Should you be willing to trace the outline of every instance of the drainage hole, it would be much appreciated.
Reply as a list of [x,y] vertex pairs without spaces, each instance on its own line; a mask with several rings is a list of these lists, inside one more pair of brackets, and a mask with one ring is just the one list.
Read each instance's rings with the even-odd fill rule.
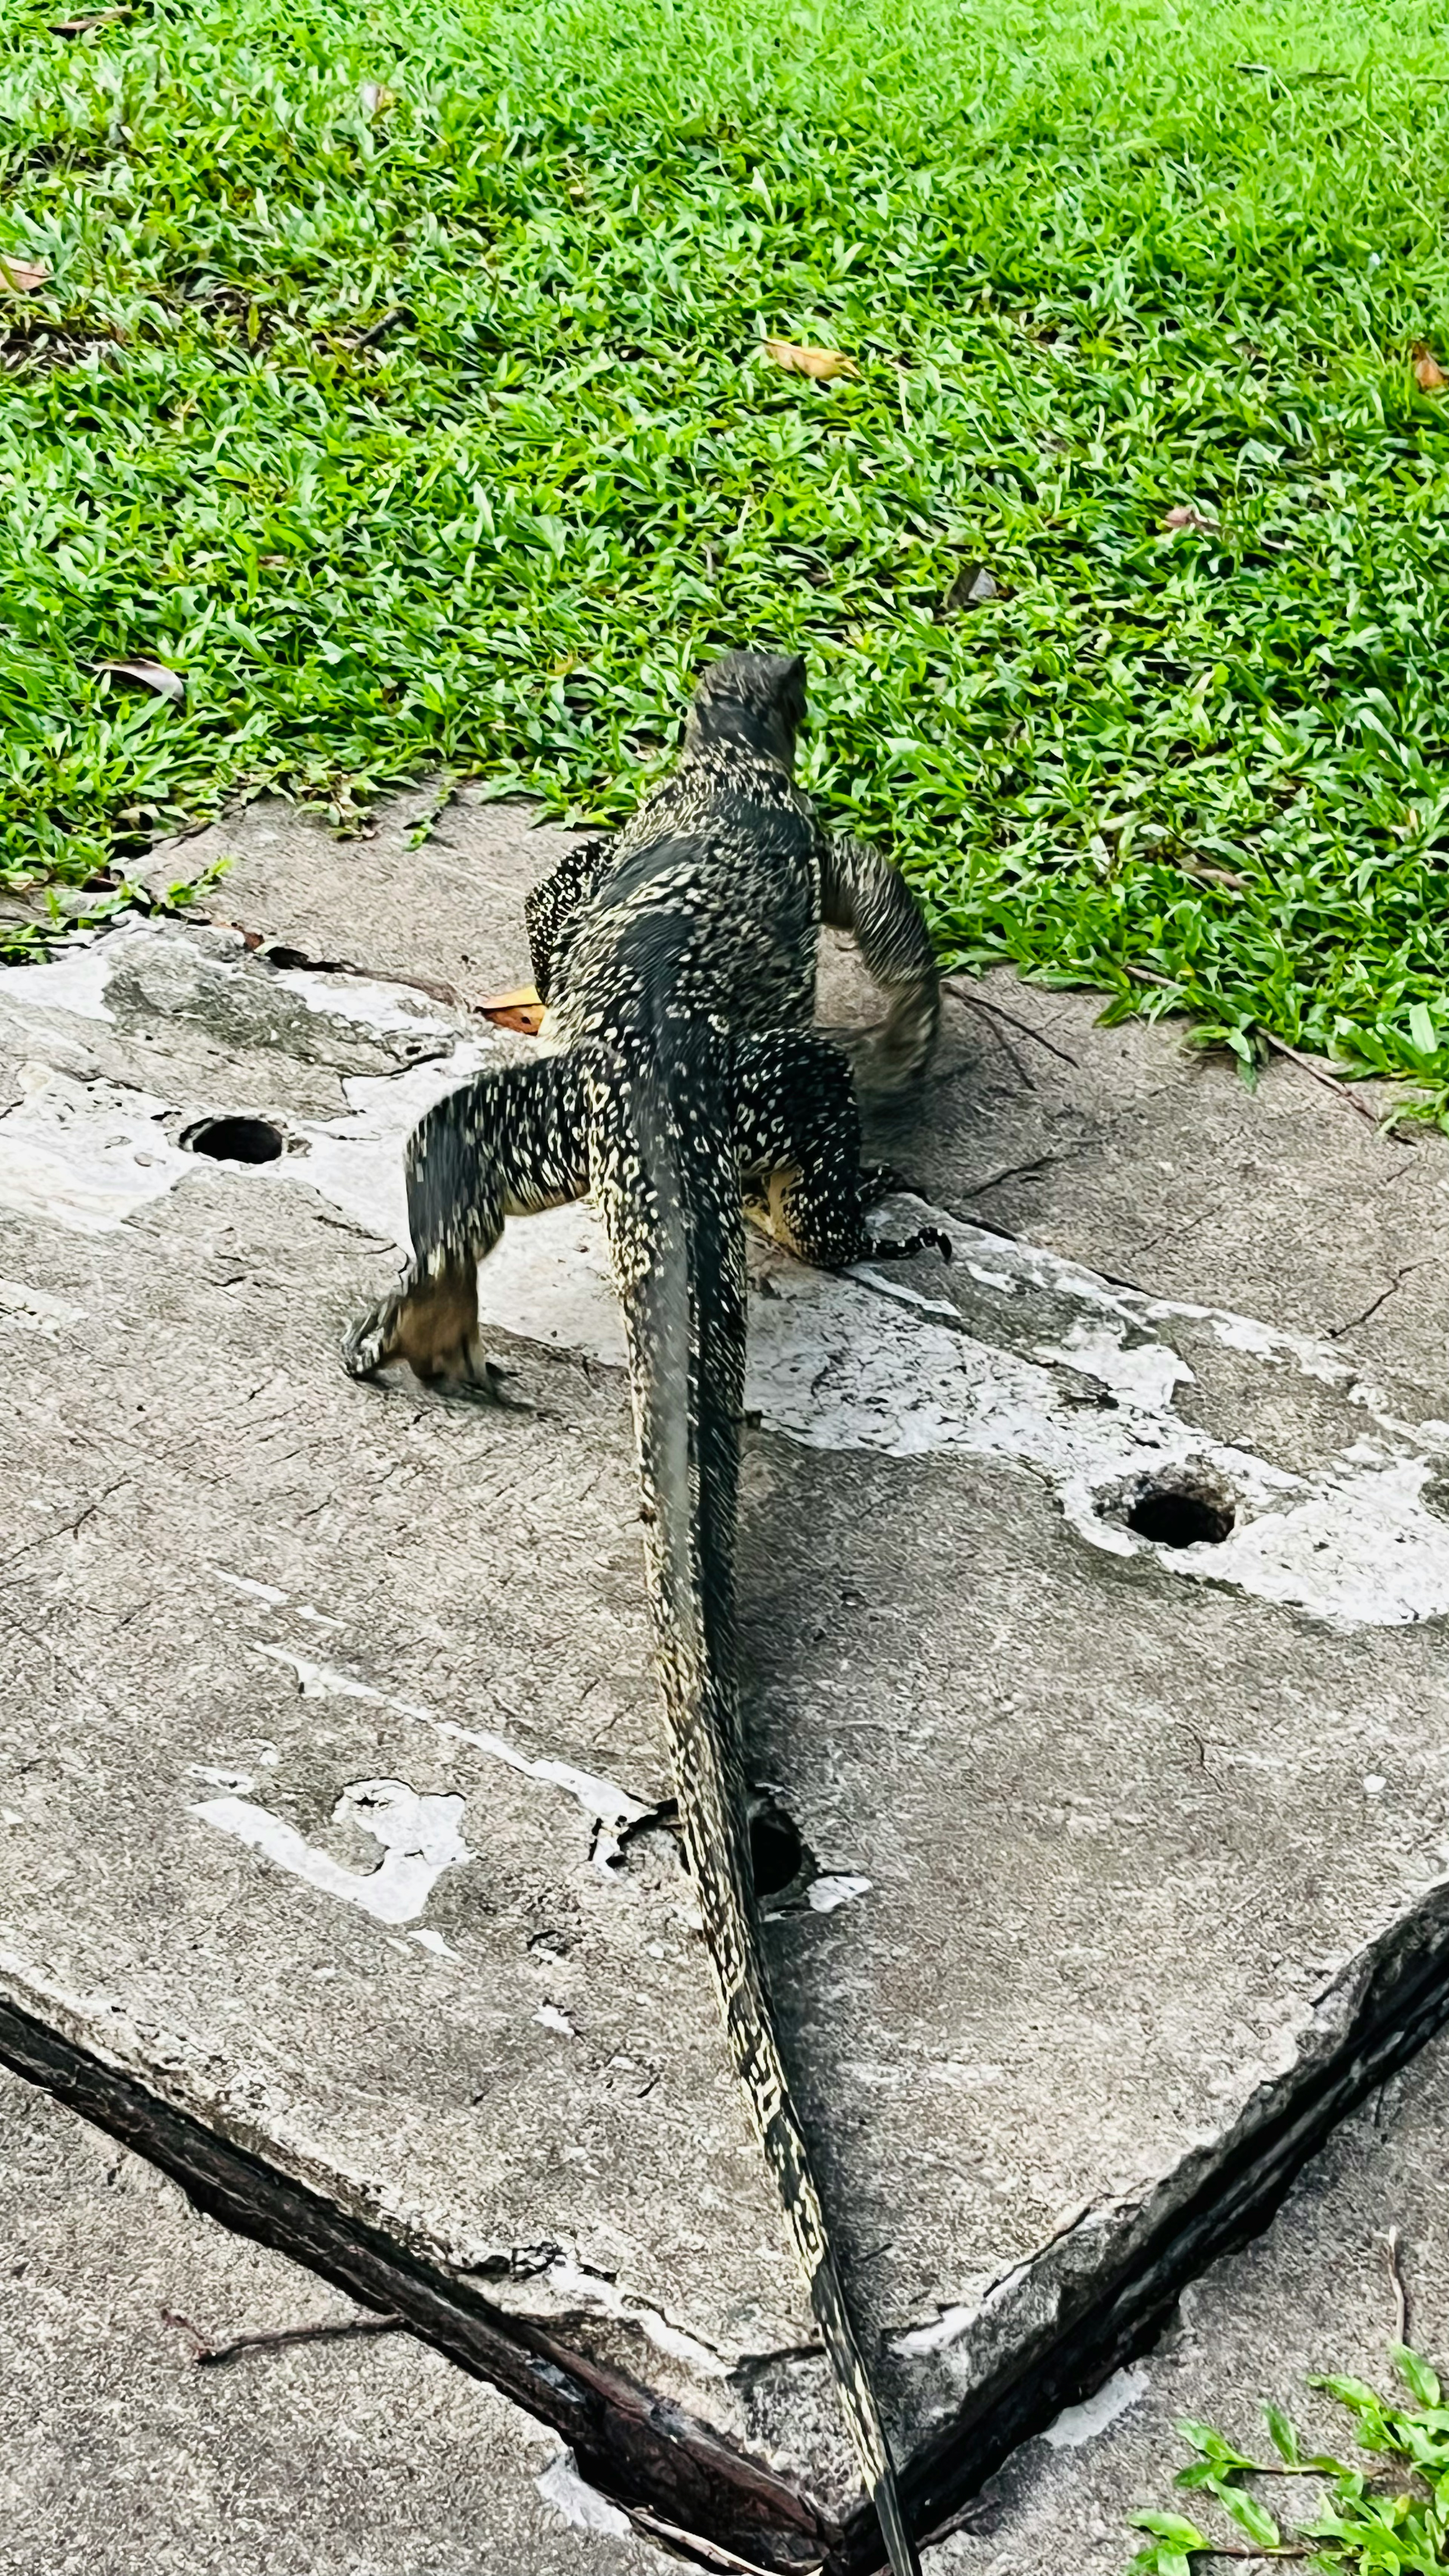
[[1213,1497],[1178,1487],[1149,1488],[1139,1496],[1126,1515],[1126,1527],[1149,1541],[1180,1549],[1197,1543],[1218,1544],[1229,1536],[1236,1522],[1232,1507]]
[[279,1128],[265,1120],[240,1114],[200,1120],[183,1134],[180,1141],[184,1149],[220,1160],[260,1166],[282,1157],[285,1141]]
[[809,1858],[800,1833],[787,1812],[774,1801],[757,1795],[751,1806],[749,1828],[753,1869],[757,1896],[763,1901],[781,1894],[795,1882]]

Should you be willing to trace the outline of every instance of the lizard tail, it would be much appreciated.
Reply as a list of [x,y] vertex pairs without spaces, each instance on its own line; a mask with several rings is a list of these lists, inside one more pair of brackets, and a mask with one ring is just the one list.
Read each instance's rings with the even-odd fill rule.
[[737,1711],[734,1567],[746,1328],[744,1233],[738,1182],[729,1040],[698,1024],[658,1020],[638,1041],[616,1042],[591,1089],[592,1176],[623,1310],[639,1457],[647,1575],[682,1830],[730,2049],[809,2284],[811,2301],[895,2576],[920,2576],[920,2561],[905,2523],[876,2397],[845,2299],[805,2141],[782,2062],[761,1960]]

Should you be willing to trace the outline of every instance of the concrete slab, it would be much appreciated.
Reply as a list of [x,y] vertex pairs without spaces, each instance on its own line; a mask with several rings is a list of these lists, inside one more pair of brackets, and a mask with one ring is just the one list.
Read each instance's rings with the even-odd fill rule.
[[[341,1325],[391,1267],[402,1137],[425,1099],[504,1046],[452,998],[522,974],[521,891],[552,853],[515,810],[449,808],[449,895],[409,802],[350,847],[273,808],[185,847],[189,868],[229,841],[239,861],[215,907],[243,930],[124,925],[50,967],[0,974],[0,1324],[25,1355],[0,1504],[8,1559],[0,2051],[184,2175],[216,2208],[413,2321],[555,2425],[595,2480],[762,2567],[865,2567],[873,2546],[789,2256],[722,2061],[691,1909],[666,1827],[616,1330],[587,1211],[515,1228],[485,1274],[490,1322],[521,1407],[502,1415],[348,1385],[334,1361]],[[829,1282],[762,1255],[755,1286],[744,1580],[751,1759],[802,1841],[770,1931],[796,2071],[924,2526],[945,2518],[1012,2444],[1110,2371],[1214,2252],[1254,2223],[1331,2121],[1444,2010],[1449,1438],[1425,1283],[1387,1302],[1370,1380],[1340,1320],[1376,1297],[1407,1170],[1432,1244],[1444,1191],[1442,1147],[1387,1144],[1301,1076],[1239,1235],[1257,1314],[1204,1234],[1201,1281],[1151,1240],[1173,1241],[1199,1102],[1228,1124],[1264,1115],[1159,1033],[1063,1032],[1057,1000],[991,988],[954,1011],[929,1115],[893,1152],[947,1215],[956,1262]],[[1081,1130],[1035,1247],[965,1221],[1016,1213],[997,1174],[1059,1117]],[[265,1117],[281,1150],[249,1166],[191,1151],[203,1119]],[[1114,1258],[1098,1208],[1132,1110],[1138,1171],[1113,1182],[1132,1257]],[[848,961],[830,958],[826,1017],[860,1004]]]
[[314,2277],[203,2219],[172,2181],[32,2087],[0,2074],[0,2386],[0,2571],[15,2576],[191,2576],[205,2566],[244,2576],[664,2576],[665,2559],[630,2533],[620,2513],[583,2483],[555,2436],[403,2332],[252,2351],[221,2367],[193,2368],[190,2343],[166,2315],[187,2317],[213,2345],[240,2334],[343,2324],[359,2312]]
[[[941,2545],[937,2576],[1120,2576],[1135,2545],[1128,2518],[1137,2510],[1193,2510],[1171,2492],[1174,2473],[1190,2455],[1173,2427],[1182,2417],[1211,2422],[1256,2458],[1272,2457],[1260,2410],[1269,2401],[1286,2409],[1298,2427],[1305,2452],[1321,2447],[1352,2460],[1351,2418],[1305,2382],[1311,2373],[1353,2374],[1389,2394],[1399,2389],[1386,2357],[1396,2320],[1384,2237],[1397,2226],[1415,2347],[1441,2361],[1449,2341],[1449,2198],[1442,2144],[1449,2119],[1449,2050],[1441,2038],[1373,2095],[1308,2167],[1269,2230],[1241,2253],[1216,2265],[1183,2295],[1180,2312],[1157,2344],[1042,2439],[1023,2447],[969,2509],[965,2526]],[[1272,2510],[1311,2512],[1314,2499],[1263,2484],[1259,2491]],[[1224,2540],[1235,2535],[1210,2505],[1202,2514]]]

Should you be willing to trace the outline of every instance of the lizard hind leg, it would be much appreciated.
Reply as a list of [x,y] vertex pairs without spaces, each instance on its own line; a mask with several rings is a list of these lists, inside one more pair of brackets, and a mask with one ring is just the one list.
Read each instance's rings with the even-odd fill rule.
[[929,1227],[900,1242],[871,1236],[864,1214],[876,1201],[907,1187],[898,1175],[884,1168],[861,1170],[860,1119],[848,1068],[840,1053],[812,1033],[791,1033],[736,1040],[737,1137],[746,1212],[781,1244],[814,1267],[839,1269],[867,1259],[899,1259],[932,1249],[951,1259],[950,1239]]
[[582,1091],[570,1060],[560,1056],[486,1071],[448,1095],[421,1119],[406,1147],[406,1181],[412,1254],[396,1290],[373,1307],[347,1332],[343,1364],[359,1379],[404,1360],[420,1379],[494,1396],[497,1376],[480,1350],[476,1265],[497,1243],[506,1216],[532,1213],[581,1197],[588,1183]]
[[835,1050],[809,1032],[785,1032],[735,1040],[737,1147],[747,1213],[779,1242],[812,1266],[837,1270],[867,1257],[872,1246],[864,1219],[865,1195],[860,1167],[860,1120],[848,1068]]

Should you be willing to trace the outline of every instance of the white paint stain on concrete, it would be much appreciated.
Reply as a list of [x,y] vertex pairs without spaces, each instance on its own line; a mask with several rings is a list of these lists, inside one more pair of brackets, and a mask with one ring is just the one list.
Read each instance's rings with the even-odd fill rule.
[[565,2448],[534,2482],[537,2493],[549,2508],[571,2527],[590,2533],[626,2538],[631,2537],[631,2527],[626,2516],[580,2474],[573,2450]]
[[[902,1306],[893,1283],[884,1283],[894,1320],[883,1324],[878,1282],[868,1273],[829,1279],[767,1254],[769,1294],[754,1305],[749,1400],[773,1426],[808,1447],[873,1450],[901,1457],[953,1454],[1029,1466],[1049,1481],[1070,1524],[1087,1543],[1123,1556],[1150,1554],[1183,1579],[1214,1581],[1340,1624],[1391,1625],[1449,1613],[1449,1525],[1422,1500],[1436,1458],[1404,1447],[1397,1425],[1377,1440],[1362,1440],[1312,1475],[1295,1475],[1240,1447],[1214,1441],[1175,1413],[1164,1394],[1184,1373],[1177,1354],[1160,1344],[1126,1350],[1112,1406],[1084,1403],[1069,1377],[1099,1378],[1118,1336],[1095,1328],[1055,1359],[1016,1352],[918,1305]],[[1225,1486],[1237,1505],[1237,1524],[1222,1543],[1163,1548],[1133,1534],[1111,1510],[1122,1490],[1171,1476]],[[1004,1269],[1020,1254],[1022,1274],[1116,1312],[1122,1344],[1149,1304],[1025,1246],[999,1246]],[[972,1231],[933,1209],[929,1215],[962,1239]],[[923,1215],[915,1202],[901,1202],[895,1220]],[[1275,1344],[1274,1360],[1297,1359],[1295,1345]],[[1333,1354],[1332,1365],[1351,1387],[1354,1374]],[[1194,1318],[1212,1328],[1217,1318],[1205,1308]]]
[[383,1846],[384,1861],[371,1873],[348,1869],[264,1807],[233,1795],[195,1804],[189,1811],[214,1829],[240,1841],[284,1871],[331,1896],[361,1908],[382,1924],[412,1924],[422,1913],[443,1873],[474,1858],[460,1832],[465,1801],[457,1794],[422,1795],[396,1780],[371,1780],[346,1787],[333,1810],[333,1821],[357,1826]]
[[412,1704],[391,1700],[389,1695],[336,1667],[320,1663],[280,1644],[268,1643],[254,1650],[260,1655],[288,1666],[296,1677],[302,1697],[316,1699],[335,1698],[354,1699],[378,1705],[405,1706],[409,1714],[416,1713]]
[[891,2337],[892,2349],[907,2357],[929,2356],[951,2349],[968,2332],[979,2314],[978,2306],[962,2303],[947,2306],[934,2320]]
[[[769,1427],[809,1447],[998,1461],[1044,1477],[1082,1540],[1123,1557],[1149,1553],[1181,1580],[1215,1582],[1341,1625],[1392,1625],[1449,1614],[1449,1525],[1423,1499],[1449,1438],[1449,1425],[1401,1423],[1331,1346],[1219,1309],[1124,1290],[1046,1251],[985,1234],[946,1213],[903,1201],[886,1223],[934,1221],[953,1237],[961,1273],[974,1284],[969,1309],[870,1268],[828,1279],[757,1246],[748,1401]],[[167,1105],[44,1065],[21,1104],[0,1121],[0,1203],[81,1230],[104,1231],[196,1170],[159,1127]],[[286,1187],[301,1179],[384,1240],[406,1235],[401,1149],[414,1122],[431,1103],[500,1055],[497,1042],[483,1035],[401,1075],[348,1080],[349,1116],[299,1129],[306,1152],[248,1173],[244,1187]],[[1172,1330],[1187,1323],[1268,1368],[1288,1368],[1335,1387],[1362,1410],[1373,1433],[1310,1474],[1294,1475],[1246,1449],[1211,1441],[1176,1413],[1176,1392],[1193,1377]],[[588,1208],[566,1208],[510,1227],[479,1277],[482,1323],[618,1365],[623,1346],[598,1225]],[[1123,1494],[1161,1475],[1210,1477],[1231,1493],[1238,1516],[1226,1541],[1175,1549],[1157,1546],[1126,1528]],[[101,1019],[115,933],[42,968],[0,970],[0,998]],[[280,978],[308,1004],[372,1027],[441,1028],[404,988],[286,969]],[[1016,1317],[1044,1295],[1065,1318],[1053,1338],[1023,1345]]]
[[621,2289],[617,2283],[583,2266],[571,2255],[560,2250],[537,2277],[548,2285],[551,2312],[556,2314],[560,2306],[582,2306],[637,2327],[653,2345],[703,2379],[723,2379],[730,2366],[714,2349],[670,2322],[658,2310]]
[[64,1330],[72,1329],[85,1321],[85,1310],[18,1282],[0,1279],[0,1324],[31,1332],[54,1342]]
[[[107,936],[82,931],[69,936],[57,956],[42,965],[0,967],[0,1001],[17,1005],[23,1012],[41,1017],[56,1012],[108,1023],[114,1018],[103,996],[116,961],[118,924]],[[126,929],[135,931],[137,921],[127,918]]]
[[[258,971],[256,962],[241,953],[229,958],[204,949],[174,930],[161,928],[139,915],[121,915],[104,933],[72,933],[58,954],[42,965],[0,968],[0,1001],[42,1018],[54,1013],[114,1024],[114,1015],[106,998],[107,987],[124,951],[147,953],[183,972],[223,980]],[[315,1013],[350,1021],[375,1033],[429,1034],[456,1025],[415,988],[377,979],[294,967],[272,969],[276,983]]]
[[1147,2396],[1151,2380],[1145,2366],[1119,2369],[1091,2398],[1062,2412],[1041,2436],[1052,2449],[1077,2449],[1093,2441]]
[[837,1873],[821,1875],[811,1882],[806,1891],[807,1902],[812,1911],[830,1913],[870,1892],[873,1884],[868,1877]]
[[559,1789],[571,1796],[600,1831],[595,1858],[602,1866],[617,1853],[622,1832],[651,1814],[651,1808],[613,1781],[551,1757],[532,1757],[493,1732],[468,1728],[417,1702],[383,1691],[334,1666],[319,1663],[278,1642],[256,1648],[255,1652],[287,1667],[296,1675],[303,1697],[343,1697],[386,1707],[405,1718],[425,1724],[446,1742],[463,1743],[530,1780]]
[[[1176,1351],[1155,1340],[1128,1344],[1124,1326],[1076,1321],[1063,1342],[1038,1344],[1036,1355],[1045,1362],[1055,1362],[1104,1387],[1135,1408],[1160,1411],[1172,1406],[1178,1385],[1195,1383],[1193,1369]],[[1013,1283],[1005,1281],[1008,1294]]]
[[395,1076],[351,1076],[343,1083],[352,1114],[334,1121],[302,1123],[295,1131],[308,1150],[294,1173],[368,1231],[405,1249],[408,1240],[403,1150],[411,1130],[428,1109],[497,1058],[486,1040],[461,1042],[447,1057],[430,1059]]
[[288,1599],[287,1593],[276,1586],[238,1574],[218,1566],[212,1569],[214,1578],[246,1596],[266,1605],[277,1607],[285,1605]]
[[456,1023],[431,1006],[427,998],[407,987],[352,974],[331,974],[313,969],[281,968],[274,970],[277,983],[317,1014],[349,1021],[379,1034],[425,1034],[449,1030]]
[[[0,1118],[0,1205],[28,1218],[84,1233],[104,1233],[117,1227],[137,1209],[167,1193],[195,1164],[170,1140],[161,1124],[169,1104],[139,1091],[100,1081],[88,1082],[37,1059],[21,1068],[22,1099]],[[43,974],[51,970],[0,970],[0,974],[22,971]]]

